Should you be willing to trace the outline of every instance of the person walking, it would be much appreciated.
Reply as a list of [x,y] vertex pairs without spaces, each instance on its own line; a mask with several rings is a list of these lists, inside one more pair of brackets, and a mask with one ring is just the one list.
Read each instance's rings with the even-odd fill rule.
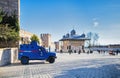
[[118,55],[119,51],[117,48],[116,55]]
[[70,50],[69,48],[68,53],[71,54],[72,52],[71,48]]
[[81,52],[81,50],[79,50],[78,53],[79,55]]

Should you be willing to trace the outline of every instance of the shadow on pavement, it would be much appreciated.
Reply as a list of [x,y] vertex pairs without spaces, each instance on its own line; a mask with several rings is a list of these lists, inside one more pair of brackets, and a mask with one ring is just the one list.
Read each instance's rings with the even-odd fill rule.
[[69,70],[64,72],[59,75],[54,77],[55,78],[120,78],[120,64],[114,64],[110,65],[106,65],[99,67],[91,67],[81,68]]
[[20,62],[14,63],[4,66],[1,67],[7,67],[20,66],[26,66],[33,65],[46,64],[50,64],[48,63],[43,61],[39,61],[35,62],[37,61],[31,61],[33,62],[29,62],[29,64],[25,65],[21,64]]

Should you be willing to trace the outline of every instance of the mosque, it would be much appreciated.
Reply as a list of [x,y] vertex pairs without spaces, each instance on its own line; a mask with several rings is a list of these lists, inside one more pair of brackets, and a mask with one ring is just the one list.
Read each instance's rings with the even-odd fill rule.
[[62,39],[60,39],[61,43],[61,50],[65,52],[68,52],[69,48],[70,50],[71,48],[72,52],[76,52],[80,51],[83,52],[84,50],[85,41],[87,40],[91,40],[89,38],[88,39],[84,33],[80,35],[76,34],[76,31],[74,29],[69,33],[65,34],[67,35],[64,35]]

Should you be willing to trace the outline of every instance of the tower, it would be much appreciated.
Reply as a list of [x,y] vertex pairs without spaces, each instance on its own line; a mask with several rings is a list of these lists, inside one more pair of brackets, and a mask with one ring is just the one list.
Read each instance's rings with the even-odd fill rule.
[[49,34],[41,34],[42,46],[47,47],[45,48],[50,48],[51,44],[51,35]]

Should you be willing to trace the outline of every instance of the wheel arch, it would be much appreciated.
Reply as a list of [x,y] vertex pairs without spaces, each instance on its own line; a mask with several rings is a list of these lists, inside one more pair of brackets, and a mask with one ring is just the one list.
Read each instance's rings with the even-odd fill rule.
[[55,58],[55,56],[49,56],[46,61],[47,61],[51,58]]
[[21,59],[25,57],[29,59],[29,57],[27,56],[21,56]]

